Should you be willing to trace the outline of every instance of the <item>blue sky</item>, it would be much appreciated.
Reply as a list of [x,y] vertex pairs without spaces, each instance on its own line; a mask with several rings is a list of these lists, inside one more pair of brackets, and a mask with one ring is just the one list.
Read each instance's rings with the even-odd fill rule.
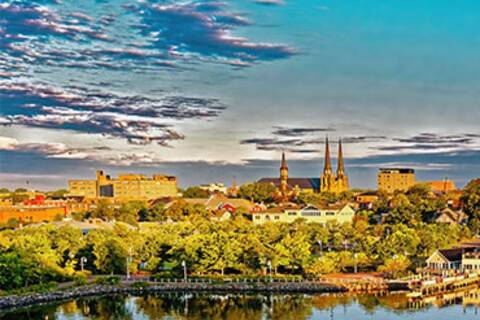
[[178,175],[181,186],[216,181],[229,182],[234,175],[241,182],[278,174],[279,150],[286,150],[293,175],[319,176],[322,165],[323,145],[326,134],[334,141],[344,138],[348,172],[354,187],[374,187],[377,167],[410,166],[416,168],[420,179],[442,179],[449,176],[460,186],[480,175],[480,77],[478,24],[480,13],[478,1],[421,0],[417,1],[393,0],[310,0],[154,1],[89,0],[79,1],[54,0],[20,1],[0,1],[0,184],[11,187],[24,186],[27,180],[36,188],[65,187],[67,177],[92,177],[95,169],[102,168],[112,172],[164,172]]

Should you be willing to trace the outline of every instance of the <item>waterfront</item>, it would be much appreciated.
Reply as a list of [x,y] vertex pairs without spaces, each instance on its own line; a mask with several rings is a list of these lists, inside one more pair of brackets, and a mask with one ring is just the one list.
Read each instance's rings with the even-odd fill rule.
[[188,293],[154,294],[139,296],[127,296],[121,295],[85,298],[64,302],[31,307],[0,313],[0,320],[19,319],[123,319],[210,319],[318,319],[406,319],[478,319],[480,313],[478,309],[479,304],[480,290],[475,289],[436,299],[430,298],[420,303],[411,303],[404,293],[368,295],[327,294],[312,295],[296,294],[273,295],[253,294],[246,295],[230,294],[194,294]]

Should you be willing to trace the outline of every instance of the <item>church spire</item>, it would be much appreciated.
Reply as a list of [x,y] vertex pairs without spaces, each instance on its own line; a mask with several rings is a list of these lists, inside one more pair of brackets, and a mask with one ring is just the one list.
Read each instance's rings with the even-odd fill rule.
[[329,147],[329,143],[328,136],[326,138],[325,155],[324,176],[325,175],[330,174],[332,170],[331,167],[331,163]]
[[288,168],[286,162],[285,153],[286,152],[282,151],[282,157],[280,171],[280,182],[279,189],[281,196],[282,201],[287,201],[288,199]]
[[344,164],[343,157],[342,142],[340,138],[339,141],[338,158],[337,176],[343,176],[344,174]]
[[282,151],[281,169],[288,169],[286,162],[285,153],[286,152]]

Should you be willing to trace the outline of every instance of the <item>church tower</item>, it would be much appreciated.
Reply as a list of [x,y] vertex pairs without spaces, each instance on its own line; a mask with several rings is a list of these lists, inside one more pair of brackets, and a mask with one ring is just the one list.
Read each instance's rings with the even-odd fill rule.
[[333,174],[331,164],[330,151],[328,137],[326,138],[325,153],[325,161],[323,173],[320,179],[320,192],[325,192],[340,193],[348,190],[348,178],[345,172],[344,165],[342,144],[340,139],[339,141],[338,160],[336,176]]
[[329,141],[327,136],[326,140],[325,151],[325,156],[323,173],[320,179],[320,192],[333,192],[331,191],[334,186],[335,182],[335,178],[333,175],[332,171],[330,154]]
[[288,189],[287,191],[288,185],[288,168],[286,162],[285,154],[286,153],[282,152],[282,157],[280,171],[280,185],[279,189],[282,199],[287,199],[288,197]]
[[336,192],[342,192],[347,191],[349,187],[348,182],[348,178],[346,174],[345,173],[343,155],[342,142],[340,138],[339,141],[338,157],[337,176],[337,188]]

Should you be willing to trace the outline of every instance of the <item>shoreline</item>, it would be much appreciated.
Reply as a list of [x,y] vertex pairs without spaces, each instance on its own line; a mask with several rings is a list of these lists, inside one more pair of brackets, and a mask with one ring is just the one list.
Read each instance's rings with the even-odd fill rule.
[[165,283],[161,284],[155,283],[144,287],[137,287],[121,285],[89,285],[62,290],[56,290],[44,293],[33,293],[22,295],[13,295],[0,297],[0,311],[6,311],[19,308],[45,304],[60,301],[65,301],[74,300],[79,298],[90,297],[114,294],[133,294],[156,293],[186,292],[211,293],[265,293],[269,294],[294,293],[340,293],[349,291],[343,287],[322,283],[270,283],[244,284],[240,283],[224,284],[194,283]]

